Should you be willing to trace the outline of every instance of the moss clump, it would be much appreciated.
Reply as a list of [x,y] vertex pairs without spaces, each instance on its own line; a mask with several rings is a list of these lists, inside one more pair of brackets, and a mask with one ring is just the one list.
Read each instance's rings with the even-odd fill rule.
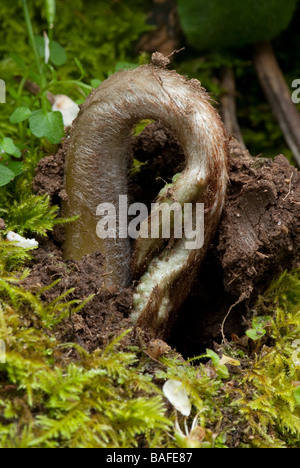
[[268,331],[270,341],[266,344],[260,343],[251,368],[245,373],[244,389],[245,393],[241,401],[241,412],[245,414],[255,434],[252,444],[261,447],[275,447],[286,446],[290,443],[294,447],[299,448],[300,432],[300,407],[295,392],[299,387],[300,371],[300,364],[299,360],[300,346],[300,269],[292,274],[285,273],[273,282],[271,286],[258,303],[258,310],[265,312],[274,312]]
[[255,0],[224,0],[226,1],[214,0],[178,0],[179,13],[182,27],[191,45],[200,51],[209,50],[224,49],[241,47],[264,40],[269,40],[276,36],[288,26],[294,12],[298,0],[262,0],[259,2]]

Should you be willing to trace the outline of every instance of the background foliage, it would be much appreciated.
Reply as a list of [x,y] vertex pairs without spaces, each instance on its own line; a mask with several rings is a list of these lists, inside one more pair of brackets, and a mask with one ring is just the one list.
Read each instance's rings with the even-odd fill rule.
[[189,41],[195,49],[202,51],[223,50],[233,48],[240,48],[264,40],[270,40],[286,29],[290,22],[298,0],[262,0],[258,2],[254,0],[245,0],[241,2],[237,0],[225,0],[221,2],[218,0],[211,0],[208,2],[204,0],[178,0],[179,12],[183,29]]

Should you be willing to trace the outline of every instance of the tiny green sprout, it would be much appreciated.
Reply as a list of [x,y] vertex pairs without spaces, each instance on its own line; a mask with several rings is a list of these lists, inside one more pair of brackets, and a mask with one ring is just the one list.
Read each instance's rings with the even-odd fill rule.
[[269,322],[270,322],[271,318],[270,316],[259,316],[261,317],[256,317],[252,319],[252,328],[246,331],[246,335],[251,339],[255,341],[258,340],[263,337],[266,333],[265,327],[266,327]]
[[181,173],[176,173],[172,178],[172,183],[176,183],[176,182],[179,178],[181,175]]
[[142,162],[138,160],[135,158],[133,158],[132,164],[132,168],[130,169],[129,174],[131,176],[133,176],[141,172],[142,168],[148,164],[148,162]]
[[[198,426],[198,413],[193,420],[192,425],[190,429],[188,429],[186,419],[185,417],[184,422],[185,434],[181,429],[178,422],[177,416],[176,415],[175,428],[175,439],[177,444],[179,448],[201,448],[202,439],[205,437],[202,433],[203,429]],[[199,428],[201,432],[199,433]]]
[[134,127],[132,132],[134,137],[135,137],[141,134],[144,129],[150,124],[154,122],[154,120],[152,119],[143,119],[137,123]]
[[222,379],[224,378],[225,379],[229,377],[229,373],[227,368],[226,365],[221,363],[220,361],[220,357],[213,351],[207,348],[206,353],[204,356],[201,357],[206,357],[211,359],[216,371],[219,378]]

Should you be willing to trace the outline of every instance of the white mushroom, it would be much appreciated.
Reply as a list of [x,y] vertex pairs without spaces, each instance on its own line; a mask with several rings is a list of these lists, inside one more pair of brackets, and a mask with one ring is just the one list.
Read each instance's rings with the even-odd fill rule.
[[52,110],[61,112],[61,113],[63,117],[63,122],[65,127],[71,126],[73,121],[76,117],[79,111],[79,107],[72,99],[67,96],[62,94],[59,94],[55,96],[54,102],[52,106]]
[[38,247],[39,244],[38,243],[34,238],[32,239],[25,238],[16,233],[12,231],[9,231],[6,237],[8,241],[16,243],[16,246],[24,248],[34,248]]
[[166,381],[163,387],[163,392],[166,397],[175,408],[177,410],[184,416],[189,416],[191,411],[191,404],[186,391],[181,381],[171,379]]

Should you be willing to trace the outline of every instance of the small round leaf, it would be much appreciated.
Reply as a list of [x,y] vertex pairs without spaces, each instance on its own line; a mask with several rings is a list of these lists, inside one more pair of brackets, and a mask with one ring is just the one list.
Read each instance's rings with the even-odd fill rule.
[[64,128],[62,115],[59,111],[49,112],[44,113],[41,109],[37,111],[33,112],[29,118],[30,129],[33,134],[39,138],[46,137],[50,143],[56,144],[59,143],[64,135]]
[[6,137],[2,139],[1,146],[2,150],[6,153],[10,155],[12,155],[18,158],[21,156],[21,153],[18,147],[16,147],[12,139],[10,138],[6,138]]
[[0,186],[4,186],[8,184],[15,176],[14,172],[13,172],[8,168],[5,166],[1,164],[0,165]]
[[10,122],[14,124],[19,123],[28,119],[31,114],[31,112],[29,108],[27,107],[20,107],[16,108],[12,115],[10,117]]

